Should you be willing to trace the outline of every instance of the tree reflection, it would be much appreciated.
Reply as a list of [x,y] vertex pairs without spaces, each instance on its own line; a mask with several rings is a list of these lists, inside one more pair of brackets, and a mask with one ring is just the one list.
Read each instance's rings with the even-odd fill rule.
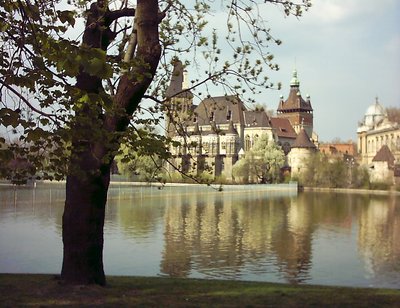
[[230,279],[239,279],[246,274],[271,275],[292,283],[301,283],[312,279],[310,272],[312,268],[313,238],[317,230],[328,230],[333,233],[346,234],[350,237],[353,228],[359,226],[359,245],[364,257],[370,263],[372,272],[381,271],[386,267],[399,271],[400,231],[400,213],[394,197],[387,204],[387,198],[372,197],[360,195],[316,193],[304,193],[296,197],[269,197],[265,194],[244,194],[226,193],[228,194],[187,195],[171,200],[165,209],[164,222],[165,243],[161,264],[161,272],[171,277],[187,277],[196,273],[209,277],[222,277]]

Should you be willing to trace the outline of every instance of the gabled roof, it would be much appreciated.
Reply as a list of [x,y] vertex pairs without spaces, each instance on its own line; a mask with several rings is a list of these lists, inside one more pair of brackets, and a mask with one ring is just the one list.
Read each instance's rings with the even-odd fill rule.
[[196,117],[197,122],[200,126],[203,125],[209,125],[213,122],[218,125],[223,124],[228,124],[230,120],[234,123],[243,123],[243,112],[245,108],[242,102],[235,96],[221,96],[219,97],[213,97],[205,99],[194,109],[194,117]]
[[383,145],[372,160],[374,162],[387,162],[389,167],[393,167],[395,159],[392,153],[387,145]]
[[244,112],[244,119],[245,127],[270,127],[269,120],[268,116],[265,111],[251,110],[247,110],[245,111]]
[[302,128],[297,136],[296,140],[294,142],[291,147],[294,148],[303,148],[316,149],[316,146],[311,141],[305,130]]
[[294,139],[298,136],[297,135],[289,120],[290,119],[282,118],[270,118],[271,127],[274,129],[276,135],[280,138],[289,138]]

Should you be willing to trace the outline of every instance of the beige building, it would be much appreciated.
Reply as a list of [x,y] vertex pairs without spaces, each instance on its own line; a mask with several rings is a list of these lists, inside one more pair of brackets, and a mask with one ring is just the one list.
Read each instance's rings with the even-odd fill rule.
[[306,169],[305,161],[307,161],[311,155],[317,151],[317,147],[315,145],[310,139],[307,134],[305,129],[301,129],[295,141],[292,146],[292,148],[288,155],[288,163],[291,168],[291,176],[294,177],[298,176],[303,173]]
[[165,118],[167,130],[167,136],[178,142],[176,146],[171,149],[173,156],[172,165],[185,172],[200,173],[204,170],[211,170],[213,176],[223,175],[228,179],[232,179],[232,167],[241,156],[251,149],[259,137],[265,134],[280,145],[286,154],[290,152],[299,132],[304,131],[306,135],[313,135],[313,111],[309,95],[305,101],[300,94],[300,83],[297,77],[298,72],[294,71],[289,95],[285,101],[281,95],[276,117],[269,117],[264,109],[249,110],[237,96],[210,97],[202,100],[198,106],[193,103],[193,94],[188,90],[186,73],[181,62],[176,61],[170,84],[166,94],[168,101]]
[[381,182],[394,183],[394,175],[395,159],[392,153],[387,145],[383,145],[374,157],[369,167],[370,178],[371,182]]
[[358,126],[357,133],[358,142],[357,146],[361,164],[367,165],[371,164],[373,159],[382,146],[386,145],[394,156],[396,163],[400,163],[400,124],[389,121],[388,116],[386,111],[378,101],[377,98],[375,103],[369,106],[362,121]]

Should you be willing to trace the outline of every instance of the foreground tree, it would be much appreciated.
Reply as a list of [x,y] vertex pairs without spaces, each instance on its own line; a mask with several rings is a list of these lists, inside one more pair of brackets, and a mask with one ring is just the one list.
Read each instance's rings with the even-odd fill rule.
[[[191,64],[206,68],[191,85],[192,90],[208,81],[238,95],[245,93],[244,85],[253,94],[259,91],[259,86],[268,88],[273,86],[264,75],[264,67],[277,68],[266,48],[270,42],[277,43],[263,23],[261,12],[266,2],[282,7],[286,14],[300,15],[302,9],[310,6],[309,0],[302,0],[300,4],[282,0],[250,1],[222,1],[228,12],[224,40],[220,41],[216,31],[206,32],[206,15],[212,12],[213,1],[197,1],[190,7],[186,7],[183,1],[172,0],[98,1],[72,0],[67,3],[61,0],[15,1],[2,1],[0,5],[0,26],[1,98],[0,125],[19,139],[19,146],[14,146],[11,139],[1,138],[0,142],[11,145],[0,151],[1,163],[5,166],[13,159],[22,159],[30,162],[34,167],[31,173],[39,173],[45,179],[62,179],[66,175],[66,198],[63,219],[63,237],[64,251],[61,277],[66,283],[81,284],[93,283],[104,285],[106,281],[103,266],[103,230],[106,200],[110,179],[110,169],[122,143],[134,143],[136,147],[149,152],[157,152],[160,157],[168,159],[167,139],[156,134],[141,135],[134,125],[160,124],[160,111],[168,112],[168,101],[164,99],[166,81],[170,78],[171,63],[174,56],[194,51]],[[150,98],[154,103],[148,107],[151,117],[145,121],[139,117],[145,106],[138,106],[143,98]],[[231,57],[224,53],[225,63],[220,61],[221,50],[231,47]],[[201,66],[198,60],[198,54],[204,58]],[[259,54],[258,58],[251,57],[253,53]],[[8,170],[2,169],[3,176]]]

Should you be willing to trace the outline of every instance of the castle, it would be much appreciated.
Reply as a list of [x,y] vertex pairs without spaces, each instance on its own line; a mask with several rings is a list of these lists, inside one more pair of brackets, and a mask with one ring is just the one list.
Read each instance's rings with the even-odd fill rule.
[[300,83],[297,76],[297,71],[294,71],[290,86],[290,90],[287,100],[281,95],[275,118],[268,116],[267,112],[261,108],[249,110],[237,96],[228,96],[210,97],[201,101],[199,105],[193,105],[193,95],[188,88],[187,75],[181,62],[176,61],[170,83],[166,93],[167,100],[165,117],[166,135],[177,143],[170,149],[173,156],[171,163],[173,167],[185,172],[193,172],[198,174],[205,170],[211,170],[213,176],[223,175],[228,179],[232,179],[232,167],[245,153],[251,149],[258,137],[264,134],[281,146],[286,155],[292,151],[291,163],[298,164],[298,159],[293,154],[292,148],[301,149],[302,157],[305,151],[314,150],[319,138],[313,131],[313,111],[309,94],[304,100],[300,92]]

